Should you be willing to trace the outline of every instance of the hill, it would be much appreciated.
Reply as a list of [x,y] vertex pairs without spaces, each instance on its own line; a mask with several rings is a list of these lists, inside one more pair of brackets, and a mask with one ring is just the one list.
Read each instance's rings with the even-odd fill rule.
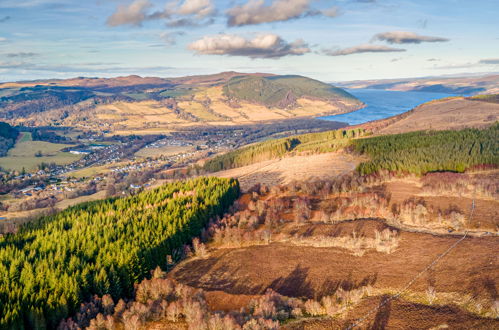
[[355,97],[341,89],[319,81],[300,76],[282,76],[260,77],[243,77],[232,77],[224,86],[224,92],[230,99],[243,100],[264,105],[268,107],[287,108],[293,108],[298,106],[297,100],[301,98],[306,98],[317,99],[331,102],[343,100],[356,101]]
[[418,91],[468,95],[473,94],[490,94],[499,92],[499,74],[491,75],[468,77],[437,77],[421,78],[372,80],[344,82],[337,84],[340,86],[350,88],[364,88],[381,89],[397,91]]
[[497,101],[497,94],[487,94],[470,97],[454,97],[441,99],[424,103],[409,111],[396,116],[355,126],[373,131],[377,135],[402,133],[423,130],[441,130],[471,128],[481,128],[489,126],[495,123],[499,118],[499,104]]
[[175,128],[203,124],[228,125],[306,117],[314,117],[327,114],[337,114],[357,110],[364,104],[343,90],[315,80],[299,76],[278,76],[260,73],[252,74],[244,74],[233,72],[226,72],[214,75],[182,77],[169,79],[133,76],[106,79],[98,78],[79,78],[64,80],[51,80],[0,84],[0,117],[12,124],[30,126],[71,126],[97,131],[104,131],[114,132],[119,130],[158,129],[170,130]]
[[167,265],[166,254],[171,255],[194,236],[198,236],[210,218],[223,214],[239,194],[237,181],[212,178],[200,178],[195,180],[171,183],[151,191],[143,192],[129,198],[115,198],[78,205],[50,217],[42,218],[35,223],[26,226],[18,233],[0,238],[0,329],[35,329],[56,328],[62,319],[75,313],[80,303],[96,294],[112,293],[115,299],[129,295],[133,292],[134,284],[147,276],[151,268]]

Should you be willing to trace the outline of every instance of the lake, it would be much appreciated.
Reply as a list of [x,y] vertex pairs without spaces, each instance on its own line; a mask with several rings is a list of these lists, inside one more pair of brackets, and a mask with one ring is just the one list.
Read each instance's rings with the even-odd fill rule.
[[387,118],[410,110],[423,103],[433,100],[456,95],[452,94],[423,92],[416,92],[410,91],[406,92],[398,91],[390,91],[375,89],[345,89],[350,93],[366,104],[365,108],[349,113],[339,115],[320,117],[322,119],[343,122],[353,125],[359,124],[375,120]]

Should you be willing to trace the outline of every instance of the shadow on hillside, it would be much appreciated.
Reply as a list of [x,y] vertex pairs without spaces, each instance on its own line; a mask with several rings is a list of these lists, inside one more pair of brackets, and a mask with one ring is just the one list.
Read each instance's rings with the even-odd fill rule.
[[301,265],[297,265],[293,271],[285,277],[280,277],[273,281],[268,287],[283,295],[293,297],[302,297],[319,300],[323,297],[332,295],[340,288],[346,291],[350,291],[362,287],[369,285],[374,285],[377,279],[377,274],[369,275],[358,281],[353,280],[351,275],[346,279],[333,281],[327,277],[319,286],[313,286],[311,282],[307,279],[309,271],[309,268],[302,267]]

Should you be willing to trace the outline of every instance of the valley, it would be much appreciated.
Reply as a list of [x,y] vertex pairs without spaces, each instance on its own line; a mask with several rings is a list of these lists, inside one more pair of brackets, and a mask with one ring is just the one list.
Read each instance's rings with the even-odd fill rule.
[[[50,110],[8,119],[16,133],[6,126],[6,156],[0,158],[3,169],[0,208],[0,302],[9,301],[0,323],[4,328],[119,329],[234,329],[468,328],[487,329],[498,326],[498,297],[495,289],[499,268],[495,254],[499,229],[497,104],[495,95],[433,99],[401,114],[403,101],[380,119],[354,124],[310,118],[367,105],[321,83],[294,76],[249,75],[238,78],[226,73],[207,77],[177,78],[175,91],[163,100],[133,85],[138,81],[156,86],[168,82],[151,78],[83,79],[39,83],[73,89],[75,84],[120,91],[119,101],[99,103],[64,117],[59,124],[37,121],[50,118]],[[343,102],[318,100],[329,93],[346,98]],[[50,278],[64,278],[56,287]],[[29,88],[11,83],[7,88]]]
[[490,330],[499,328],[499,84],[498,1],[420,0],[228,0],[0,0],[0,330]]
[[313,117],[321,115],[343,113],[359,109],[364,105],[353,96],[339,88],[303,76],[279,76],[267,74],[252,75],[234,72],[225,72],[217,75],[166,79],[156,78],[143,78],[134,76],[108,79],[81,78],[77,79],[0,84],[0,119],[13,125],[38,126],[66,126],[111,135],[140,130],[145,134],[158,134],[158,131],[174,131],[185,128],[247,124],[265,121]]

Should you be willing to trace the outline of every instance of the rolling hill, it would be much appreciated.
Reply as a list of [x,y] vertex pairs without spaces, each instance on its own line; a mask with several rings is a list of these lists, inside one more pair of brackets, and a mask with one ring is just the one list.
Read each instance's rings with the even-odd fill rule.
[[378,135],[403,133],[424,130],[441,130],[471,128],[481,128],[489,126],[498,121],[499,117],[499,104],[497,101],[497,94],[487,94],[470,97],[453,97],[436,100],[425,103],[409,111],[396,116],[359,125],[356,127],[361,127],[374,132]]
[[356,101],[355,97],[341,89],[319,81],[300,76],[293,76],[250,77],[235,77],[230,79],[224,86],[224,94],[232,99],[241,100],[264,105],[268,107],[285,108],[293,108],[297,106],[297,100],[300,98],[313,98],[332,102],[343,99],[347,100]]
[[420,78],[398,79],[368,80],[363,80],[339,83],[338,86],[350,88],[363,88],[380,89],[396,91],[417,91],[443,93],[467,95],[478,94],[490,94],[499,92],[499,74],[490,75],[467,77],[436,77]]
[[196,76],[169,79],[133,76],[106,79],[98,78],[79,78],[64,80],[51,80],[0,84],[0,118],[12,124],[29,126],[52,125],[71,126],[100,131],[104,130],[108,131],[171,128],[201,124],[229,125],[333,114],[338,114],[356,110],[363,106],[362,102],[341,89],[309,78],[298,76],[279,76],[261,73],[253,74],[243,74],[235,72],[227,72],[214,75]]

